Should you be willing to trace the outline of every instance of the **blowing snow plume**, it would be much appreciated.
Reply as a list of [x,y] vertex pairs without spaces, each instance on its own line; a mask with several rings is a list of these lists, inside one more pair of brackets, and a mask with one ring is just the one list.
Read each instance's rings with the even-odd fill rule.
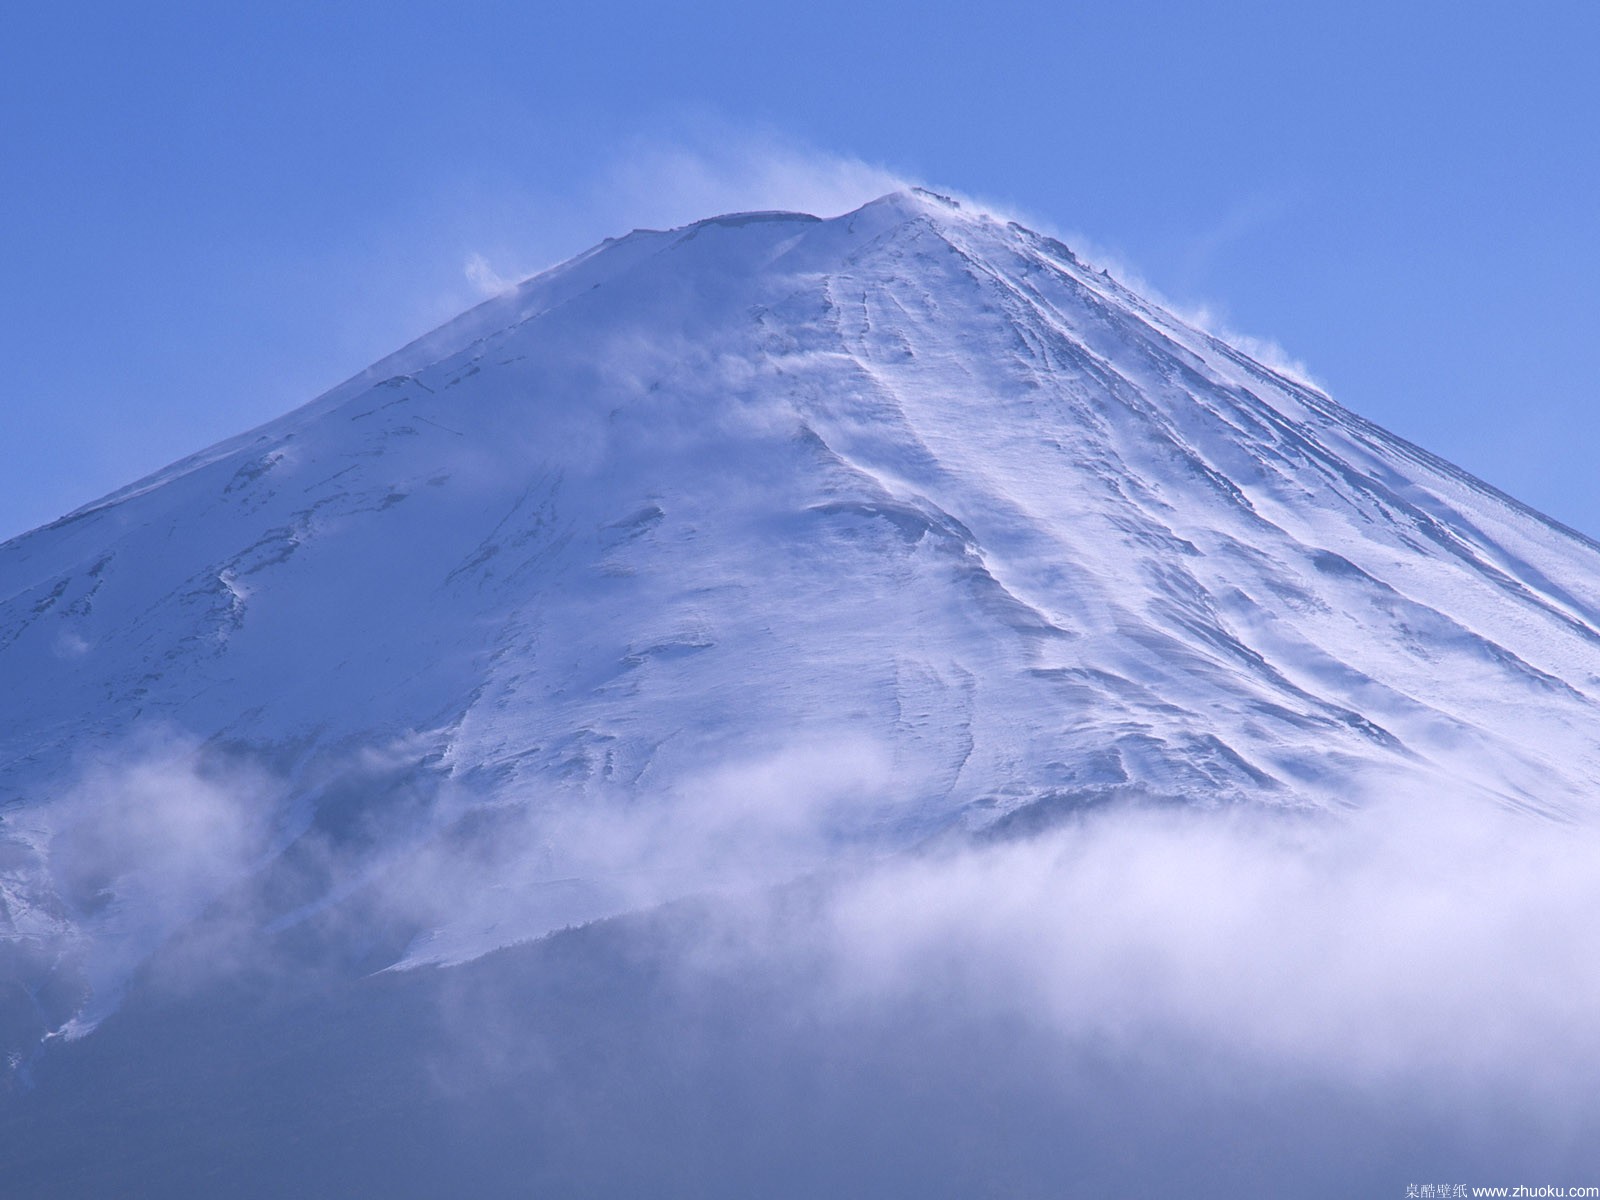
[[[1592,951],[1582,930],[1599,770],[1600,548],[1152,304],[1047,236],[932,194],[910,190],[829,219],[761,211],[617,238],[499,295],[306,406],[0,547],[0,663],[27,686],[1,694],[6,916],[19,1005],[38,992],[47,941],[92,982],[44,1027],[101,1022],[92,1037],[19,1050],[38,1086],[11,1099],[11,1129],[34,1129],[186,1027],[200,1050],[165,1059],[146,1134],[160,1141],[204,1095],[207,1136],[293,1140],[369,1106],[378,1062],[415,1146],[386,1160],[400,1192],[445,1184],[414,1156],[480,1154],[483,1192],[535,1176],[601,1193],[679,1163],[696,1194],[765,1181],[760,1158],[718,1171],[719,1127],[798,1158],[804,1143],[861,1166],[872,1130],[894,1142],[872,1175],[888,1192],[943,1178],[983,1182],[1039,1191],[1093,1162],[1187,1172],[1219,1138],[1257,1127],[1282,1134],[1261,1163],[1336,1163],[1354,1136],[1371,1163],[1410,1163],[1383,1121],[1421,1073],[1441,1083],[1398,1124],[1438,1155],[1467,1154],[1468,1130],[1530,1108],[1563,1108],[1525,1141],[1577,1166],[1568,1133],[1594,1123],[1576,1082],[1594,1055]],[[140,863],[72,872],[60,781],[88,745],[122,745],[153,721],[271,783],[228,790],[203,867],[163,871],[166,835],[111,839]],[[365,1124],[362,1144],[319,1142],[273,1180],[371,1174],[391,1136]],[[174,966],[223,943],[242,983],[162,989]],[[61,1132],[34,1142],[33,1171],[79,1161],[85,1192],[104,1164]],[[201,1084],[217,1060],[260,1087],[229,1099]],[[326,1030],[339,1062],[318,1064],[304,1029]],[[1476,1163],[1511,1163],[1511,1139],[1492,1138]],[[603,1151],[615,1135],[640,1148],[630,1167]],[[785,1142],[785,1113],[811,1122]]]

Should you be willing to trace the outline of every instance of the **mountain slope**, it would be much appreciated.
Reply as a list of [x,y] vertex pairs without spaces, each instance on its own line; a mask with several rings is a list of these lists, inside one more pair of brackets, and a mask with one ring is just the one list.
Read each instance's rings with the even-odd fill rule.
[[[468,314],[307,406],[0,547],[0,835],[8,839],[0,884],[12,946],[81,966],[49,1012],[93,1024],[141,957],[221,898],[251,888],[250,922],[279,934],[398,877],[444,879],[422,903],[401,905],[405,935],[387,961],[456,961],[545,931],[719,885],[777,882],[841,857],[887,853],[949,830],[1008,829],[1110,798],[1335,811],[1378,797],[1445,794],[1564,819],[1592,811],[1600,775],[1600,548],[1141,299],[1052,240],[925,193],[899,193],[836,219],[753,213],[613,240]],[[193,750],[202,783],[247,769],[253,782],[218,808],[227,846],[202,869],[130,856],[84,851],[84,829],[127,800],[114,768],[154,731]],[[166,817],[125,842],[171,844]]]

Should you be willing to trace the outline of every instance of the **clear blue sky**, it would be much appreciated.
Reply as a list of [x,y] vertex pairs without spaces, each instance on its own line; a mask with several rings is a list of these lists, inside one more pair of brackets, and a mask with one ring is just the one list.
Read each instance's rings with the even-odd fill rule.
[[1279,342],[1342,402],[1590,534],[1600,536],[1600,407],[1600,5],[1432,3],[873,3],[744,4],[470,3],[75,4],[67,1],[8,10],[0,54],[0,538],[45,521],[190,451],[293,407],[474,301],[485,281],[538,269],[613,233],[744,207],[827,207],[895,175],[1001,202],[1072,237],[1091,257],[1128,266],[1179,306],[1207,307],[1233,328]]

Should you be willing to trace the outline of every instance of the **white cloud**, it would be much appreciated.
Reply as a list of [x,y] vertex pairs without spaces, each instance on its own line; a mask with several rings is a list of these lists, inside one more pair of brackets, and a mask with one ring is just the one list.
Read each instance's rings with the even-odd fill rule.
[[1341,821],[1252,814],[1129,810],[1105,814],[1035,840],[898,861],[841,888],[828,914],[835,982],[841,994],[871,1004],[940,985],[976,1008],[1002,1007],[1061,1038],[1138,1047],[1196,1042],[1263,1070],[1304,1069],[1348,1085],[1385,1085],[1426,1074],[1455,1088],[1490,1087],[1544,1101],[1582,1095],[1600,1048],[1600,831],[1414,800],[1369,808]]
[[[1054,1194],[1063,1177],[1108,1194],[1239,1195],[1291,1177],[1295,1195],[1362,1195],[1395,1179],[1569,1170],[1587,1161],[1600,1113],[1592,1082],[1600,1038],[1600,831],[1409,797],[1340,818],[1264,810],[1105,809],[1026,840],[980,845],[957,839],[774,888],[751,887],[555,939],[548,952],[501,958],[504,975],[466,968],[448,999],[440,1072],[453,1078],[526,1073],[540,1097],[633,1097],[648,1110],[682,1104],[690,1121],[721,1109],[701,1098],[724,1089],[751,1105],[765,1151],[775,1157],[814,1152],[823,1129],[829,1156],[868,1155],[895,1179],[911,1179],[930,1156],[985,1181],[1012,1172],[1017,1195]],[[608,1077],[589,1056],[564,1075],[547,1048],[570,1036],[629,1047]],[[496,980],[526,980],[528,963],[575,975],[550,984],[551,1008]],[[667,1121],[634,1143],[644,1161],[670,1161],[684,1125]],[[739,838],[747,879],[787,863],[759,838]],[[737,790],[748,810],[787,793],[754,773]],[[626,859],[649,858],[653,818],[625,835]],[[603,993],[608,1005],[595,1017],[559,1005]],[[719,824],[684,823],[697,838]],[[805,826],[810,807],[785,809]]]
[[536,938],[558,928],[656,906],[687,895],[779,885],[855,852],[870,851],[884,817],[907,799],[885,746],[848,736],[824,742],[801,742],[707,768],[663,790],[644,795],[618,791],[573,795],[508,797],[479,811],[467,836],[451,830],[405,860],[379,884],[382,905],[424,929],[407,958],[407,965],[468,960],[509,942]]
[[71,1038],[87,1032],[116,1006],[128,977],[159,946],[249,872],[267,851],[277,810],[278,785],[257,767],[205,748],[186,736],[168,732],[149,734],[94,761],[48,810],[47,858],[53,887],[75,922],[73,952],[90,992],[86,1007],[62,1032]]
[[[919,1087],[963,1089],[967,1047],[1004,1032],[1004,1053],[980,1065],[997,1096],[1024,1095],[1064,1071],[1045,1101],[1100,1116],[1140,1144],[1148,1104],[1199,1105],[1220,1130],[1239,1138],[1273,1096],[1330,1090],[1375,1121],[1427,1091],[1405,1119],[1439,1131],[1439,1145],[1455,1155],[1501,1112],[1557,1113],[1575,1129],[1600,1121],[1591,1083],[1600,1042],[1600,831],[1411,796],[1343,815],[1134,807],[1097,810],[1024,840],[981,843],[953,834],[909,853],[884,854],[874,836],[911,812],[924,788],[882,745],[844,737],[796,742],[702,769],[653,794],[455,794],[396,808],[427,738],[348,756],[349,795],[385,797],[369,815],[387,831],[382,844],[327,835],[307,878],[310,907],[358,942],[397,921],[422,928],[416,961],[459,961],[521,937],[698,894],[699,901],[562,941],[560,963],[608,963],[635,933],[663,983],[650,996],[705,1027],[711,1057],[743,1044],[715,1023],[737,1019],[790,1040],[759,1068],[806,1082],[814,1059],[870,1062],[889,1033],[888,1072],[913,1062]],[[89,769],[59,807],[49,856],[59,890],[85,920],[81,951],[97,995],[67,1034],[84,1033],[115,999],[117,985],[166,939],[209,908],[223,964],[272,975],[274,947],[259,929],[284,914],[261,897],[220,913],[215,899],[268,857],[284,794],[267,774],[178,737],[150,739]],[[486,1028],[464,1019],[448,1045],[499,1063],[548,1019],[583,1025],[583,1014],[547,1012],[523,1025],[521,994],[474,1000],[507,1019]],[[711,1073],[721,1068],[676,1044],[642,1048]],[[1315,1152],[1316,1130],[1296,1127],[1299,1143],[1274,1149],[1286,1163]],[[1232,1080],[1251,1080],[1257,1097],[1219,1114]],[[493,969],[452,976],[462,988],[499,986]],[[847,1076],[827,1101],[848,1103],[867,1076]],[[190,972],[194,955],[165,956],[163,971]],[[1510,1134],[1484,1152],[1512,1162]],[[749,1013],[728,1005],[742,995],[759,998]],[[1099,1074],[1072,1075],[1066,1065],[1087,1063]],[[1206,1152],[1204,1129],[1187,1152]]]

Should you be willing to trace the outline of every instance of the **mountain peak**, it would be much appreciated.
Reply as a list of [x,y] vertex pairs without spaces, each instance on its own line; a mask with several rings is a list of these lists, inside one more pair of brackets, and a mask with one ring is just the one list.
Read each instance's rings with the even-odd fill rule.
[[960,201],[952,197],[921,186],[912,185],[883,195],[863,205],[856,213],[881,208],[893,209],[909,215],[918,215],[931,212],[943,214],[967,213]]

